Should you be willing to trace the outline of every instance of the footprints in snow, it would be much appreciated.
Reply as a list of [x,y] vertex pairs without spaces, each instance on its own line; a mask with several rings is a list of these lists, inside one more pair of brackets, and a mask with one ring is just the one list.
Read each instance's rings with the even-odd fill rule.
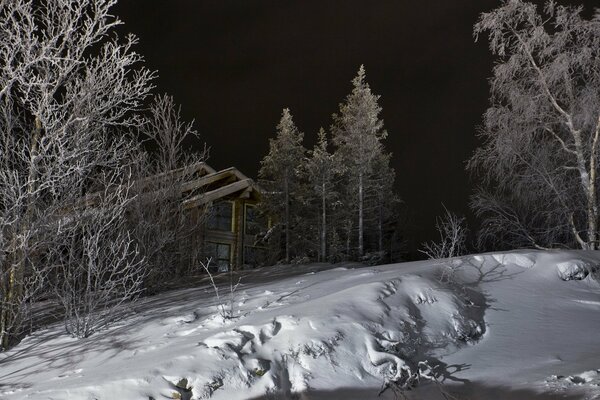
[[83,377],[82,371],[84,371],[81,369],[74,369],[76,370],[72,370],[66,371],[52,379],[55,380],[60,380],[73,377],[76,378]]

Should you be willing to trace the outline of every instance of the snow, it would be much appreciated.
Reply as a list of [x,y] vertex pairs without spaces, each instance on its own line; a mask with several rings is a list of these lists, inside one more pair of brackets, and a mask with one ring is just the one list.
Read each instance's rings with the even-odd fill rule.
[[581,280],[586,278],[591,271],[595,269],[594,263],[591,263],[584,260],[576,260],[578,259],[562,262],[557,265],[557,271],[560,278],[565,281],[574,280]]
[[[145,299],[136,305],[129,317],[113,327],[82,340],[67,337],[59,324],[33,334],[9,352],[0,355],[0,399],[164,399],[179,396],[184,399],[229,399],[288,398],[311,399],[394,399],[391,389],[377,397],[385,381],[402,377],[404,371],[416,372],[419,361],[427,361],[444,389],[460,399],[531,399],[544,392],[547,398],[600,398],[600,285],[590,277],[571,272],[599,264],[600,255],[595,252],[518,252],[472,255],[460,258],[369,267],[356,264],[281,266],[249,272],[236,292],[233,319],[223,318],[209,286],[173,291]],[[422,380],[420,386],[407,394],[410,399],[443,399],[439,386]],[[565,281],[562,272],[582,279]],[[452,268],[451,277],[443,271]]]

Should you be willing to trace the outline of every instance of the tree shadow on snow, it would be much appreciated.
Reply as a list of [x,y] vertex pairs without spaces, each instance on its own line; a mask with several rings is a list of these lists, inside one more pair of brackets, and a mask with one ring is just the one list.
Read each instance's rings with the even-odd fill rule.
[[467,271],[471,271],[475,272],[474,279],[463,277],[462,282],[463,284],[471,286],[476,286],[482,283],[489,283],[512,279],[526,271],[525,269],[515,272],[509,272],[507,266],[501,263],[497,262],[493,265],[489,265],[489,260],[484,259],[479,260],[474,257],[466,257],[460,267],[465,269]]

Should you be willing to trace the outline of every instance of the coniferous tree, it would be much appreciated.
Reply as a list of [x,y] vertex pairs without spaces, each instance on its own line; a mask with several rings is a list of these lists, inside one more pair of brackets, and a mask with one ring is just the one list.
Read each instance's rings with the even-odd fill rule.
[[395,194],[393,189],[395,178],[395,171],[390,165],[391,153],[384,153],[375,159],[373,165],[373,178],[371,182],[372,200],[372,207],[374,215],[373,221],[376,243],[376,250],[380,253],[384,252],[386,237],[391,230],[391,223],[395,218],[400,201],[399,197]]
[[330,213],[334,207],[339,197],[336,187],[336,183],[342,171],[341,166],[336,161],[333,154],[328,151],[328,142],[325,130],[321,128],[318,134],[318,142],[310,153],[306,163],[306,171],[309,190],[309,203],[313,210],[317,210],[314,226],[316,226],[319,239],[318,252],[318,261],[323,261],[327,260],[328,255],[327,251],[329,238],[332,233],[329,227]]
[[[357,75],[352,81],[353,89],[346,99],[345,103],[340,104],[340,112],[333,115],[333,121],[332,130],[334,143],[337,147],[336,154],[346,169],[345,178],[345,199],[348,203],[348,207],[352,212],[354,221],[346,221],[347,235],[353,230],[352,226],[356,223],[358,256],[362,258],[364,254],[366,213],[370,211],[366,207],[367,190],[373,187],[376,161],[384,155],[382,140],[386,138],[387,134],[383,127],[383,122],[379,117],[382,108],[378,105],[379,96],[373,94],[368,84],[365,80],[365,67],[361,65]],[[348,250],[349,250],[351,237],[346,237]]]
[[294,124],[290,110],[286,108],[283,110],[281,119],[276,128],[277,133],[276,138],[270,140],[270,149],[268,154],[262,159],[259,174],[262,186],[266,189],[262,203],[263,211],[274,218],[276,222],[274,231],[283,231],[284,239],[284,256],[285,262],[289,262],[291,258],[292,238],[292,222],[298,214],[296,210],[300,207],[300,195],[301,189],[300,170],[306,151],[302,143],[303,135]]

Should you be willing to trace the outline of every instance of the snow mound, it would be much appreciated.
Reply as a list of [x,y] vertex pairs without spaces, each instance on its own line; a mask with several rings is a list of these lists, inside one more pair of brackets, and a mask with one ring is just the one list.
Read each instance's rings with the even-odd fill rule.
[[582,280],[586,278],[590,273],[596,269],[596,266],[592,263],[588,261],[582,260],[572,260],[563,262],[557,264],[557,268],[558,276],[564,281],[578,280]]
[[[599,282],[588,279],[566,283],[555,276],[560,269],[574,279],[582,268],[591,273],[600,260],[597,252],[517,252],[471,255],[452,260],[437,260],[372,267],[353,265],[327,270],[325,265],[279,267],[249,272],[233,299],[227,299],[235,317],[224,317],[209,286],[165,293],[144,299],[135,308],[136,313],[112,328],[80,341],[66,336],[60,324],[33,333],[12,350],[0,354],[0,398],[9,400],[134,399],[232,400],[277,398],[318,399],[394,399],[393,388],[377,397],[384,383],[406,382],[410,375],[423,378],[407,399],[440,399],[440,385],[457,398],[517,400],[538,397],[536,392],[563,391],[569,396],[582,391],[597,396],[600,380],[597,362],[600,356]],[[439,385],[425,385],[427,367]]]
[[304,313],[295,313],[295,307],[285,310],[293,314],[277,316],[264,325],[240,325],[230,330],[207,337],[199,344],[200,360],[216,355],[223,361],[217,374],[203,380],[190,378],[200,390],[193,389],[194,396],[206,396],[207,382],[221,378],[223,388],[211,395],[216,399],[232,399],[231,391],[244,389],[259,396],[274,392],[290,394],[304,392],[314,385],[318,387],[355,385],[357,379],[365,384],[398,379],[405,373],[412,371],[418,362],[416,356],[426,348],[473,341],[480,337],[484,330],[483,321],[474,321],[469,314],[467,304],[463,299],[428,279],[410,275],[399,279],[359,284],[343,290],[306,301],[302,306]]
[[[419,362],[433,360],[426,355],[436,348],[456,349],[476,342],[485,332],[482,310],[484,306],[469,298],[471,292],[457,291],[437,280],[431,267],[428,274],[408,273],[392,266],[374,268],[340,269],[316,272],[309,275],[297,271],[302,278],[290,277],[265,285],[245,286],[236,298],[236,318],[222,319],[213,297],[203,288],[182,293],[180,301],[172,292],[166,302],[157,295],[155,308],[150,298],[146,313],[128,322],[135,330],[91,337],[83,349],[78,341],[51,343],[43,335],[56,335],[60,328],[40,334],[39,342],[44,352],[26,351],[27,357],[11,366],[7,372],[16,371],[12,382],[0,388],[0,397],[37,399],[134,398],[171,398],[229,400],[281,396],[288,398],[311,391],[358,387],[375,396],[384,382],[401,380],[419,371]],[[43,354],[65,354],[66,369],[47,368],[49,360]],[[34,384],[19,371],[28,371],[38,383]],[[19,386],[23,381],[31,386]]]
[[526,253],[522,253],[510,252],[511,253],[492,254],[491,256],[494,260],[500,264],[507,266],[512,265],[519,267],[528,269],[533,267],[536,262],[535,256],[531,254]]

